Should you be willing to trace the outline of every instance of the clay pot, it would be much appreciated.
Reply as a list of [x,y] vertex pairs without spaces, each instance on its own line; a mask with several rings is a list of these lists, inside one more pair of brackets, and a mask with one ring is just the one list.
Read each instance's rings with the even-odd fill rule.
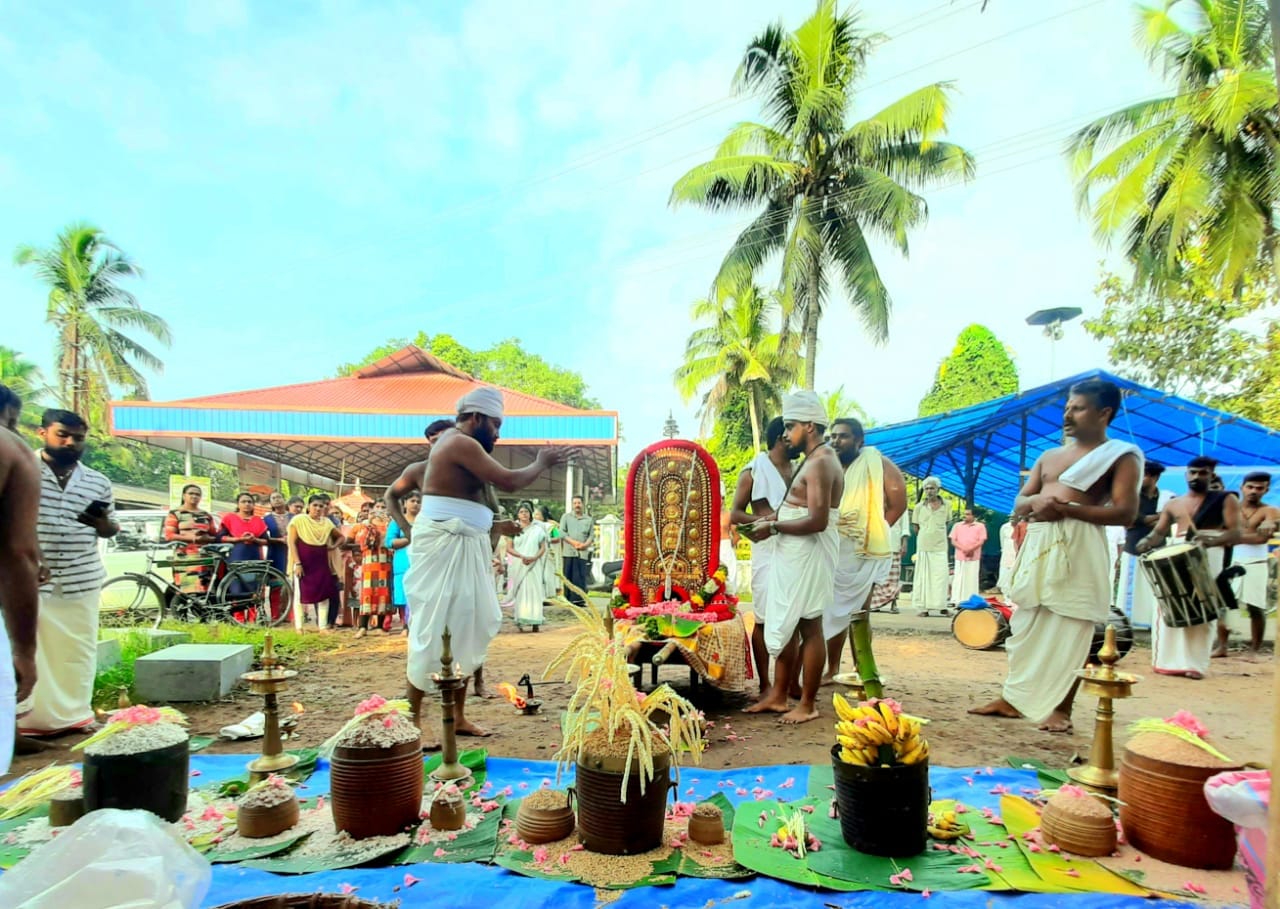
[[237,831],[241,836],[248,838],[262,838],[274,836],[295,826],[299,820],[299,804],[296,796],[291,794],[287,800],[271,806],[238,805],[236,813]]
[[431,803],[429,814],[429,819],[431,827],[436,830],[452,831],[462,829],[466,821],[466,805],[461,794],[455,788],[452,792],[442,789],[436,794]]
[[723,842],[725,834],[722,811],[714,805],[703,804],[696,807],[693,815],[690,816],[687,827],[689,839],[703,845],[715,845]]
[[516,817],[516,833],[519,838],[530,844],[539,844],[551,842],[565,838],[574,830],[575,823],[573,811],[567,797],[564,806],[557,808],[538,808],[529,806],[528,799],[522,800]]
[[173,745],[133,754],[105,755],[84,754],[82,774],[85,812],[89,812],[104,808],[148,810],[170,823],[180,820],[186,811],[189,782],[189,742],[184,740]]
[[912,765],[894,765],[887,767],[850,765],[839,758],[840,745],[834,745],[831,751],[840,825],[843,839],[856,850],[871,855],[891,857],[908,857],[923,853],[926,844],[929,806],[931,801],[927,760]]
[[577,764],[575,785],[568,790],[577,804],[577,823],[581,840],[588,851],[614,855],[629,855],[642,853],[661,845],[669,790],[671,786],[669,771],[670,755],[654,755],[654,778],[646,782],[644,794],[640,790],[640,774],[634,766],[628,778],[625,804],[621,798],[623,773],[621,769],[616,770],[604,769],[606,762],[588,756]]
[[1083,856],[1105,856],[1114,852],[1117,844],[1116,825],[1110,809],[1099,800],[1090,796],[1075,796],[1058,794],[1048,802],[1041,815],[1041,834],[1046,843],[1055,844],[1064,851]]
[[82,790],[77,788],[59,794],[50,799],[49,806],[49,823],[51,827],[65,827],[74,823],[85,814],[85,804]]
[[1118,798],[1121,803],[1119,816],[1126,838],[1136,848],[1158,859],[1186,867],[1210,870],[1230,870],[1233,866],[1237,847],[1232,823],[1211,810],[1204,795],[1204,781],[1219,773],[1242,768],[1218,759],[1192,744],[1161,732],[1147,732],[1135,736],[1125,747],[1119,772]]
[[397,834],[419,823],[424,780],[420,738],[388,748],[335,747],[330,763],[330,803],[336,828],[357,839]]

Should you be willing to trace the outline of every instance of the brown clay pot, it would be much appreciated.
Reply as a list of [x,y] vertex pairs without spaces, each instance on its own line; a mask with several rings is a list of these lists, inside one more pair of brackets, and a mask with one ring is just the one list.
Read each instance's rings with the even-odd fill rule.
[[[703,845],[715,845],[723,842],[725,834],[723,816],[719,809],[712,806],[704,806],[700,805],[690,817],[688,823],[688,833],[689,839]],[[708,812],[706,808],[714,808],[714,813]],[[699,814],[700,809],[703,813]]]
[[431,827],[436,830],[452,831],[461,829],[466,823],[466,805],[460,793],[455,792],[447,794],[442,789],[432,800],[429,813],[429,819]]
[[1119,817],[1127,840],[1136,848],[1158,859],[1186,867],[1210,870],[1230,870],[1233,866],[1237,847],[1232,823],[1210,809],[1204,794],[1204,782],[1220,772],[1242,769],[1218,760],[1192,745],[1158,732],[1137,734],[1125,747],[1119,772],[1118,798],[1121,803]]
[[1054,844],[1064,851],[1083,856],[1105,856],[1114,852],[1117,844],[1117,834],[1114,820],[1110,810],[1098,800],[1088,796],[1083,798],[1059,795],[1051,799],[1041,814],[1041,833],[1046,843]]
[[644,794],[640,790],[640,776],[634,767],[628,778],[625,804],[621,799],[623,772],[619,770],[600,769],[606,763],[587,757],[576,765],[576,783],[568,790],[577,803],[577,826],[584,846],[589,851],[613,855],[631,855],[648,851],[661,845],[669,790],[671,786],[669,774],[669,755],[654,755],[654,778],[646,782]]
[[420,738],[388,748],[335,747],[330,763],[330,803],[336,828],[356,839],[396,834],[417,825],[420,820],[424,775]]
[[237,831],[239,835],[248,838],[262,838],[274,836],[295,826],[299,820],[299,804],[296,796],[291,795],[287,800],[269,807],[239,805],[236,814]]
[[516,833],[519,838],[530,844],[539,844],[551,842],[565,838],[573,831],[575,825],[574,814],[566,797],[565,806],[558,808],[539,808],[529,807],[526,800],[522,801],[517,813],[516,824]]

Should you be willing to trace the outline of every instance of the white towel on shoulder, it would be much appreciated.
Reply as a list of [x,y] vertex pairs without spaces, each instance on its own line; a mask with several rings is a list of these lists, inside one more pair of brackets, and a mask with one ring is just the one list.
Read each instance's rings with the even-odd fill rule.
[[1107,441],[1083,457],[1062,473],[1059,478],[1062,483],[1074,489],[1085,491],[1089,489],[1103,477],[1120,457],[1132,453],[1138,458],[1138,479],[1142,476],[1144,457],[1142,450],[1135,445],[1116,439],[1108,439]]

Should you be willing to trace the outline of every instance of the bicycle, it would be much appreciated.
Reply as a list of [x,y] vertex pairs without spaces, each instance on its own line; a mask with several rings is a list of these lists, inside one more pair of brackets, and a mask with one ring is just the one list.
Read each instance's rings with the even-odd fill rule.
[[[291,617],[292,586],[287,578],[266,560],[227,562],[233,544],[207,544],[200,548],[201,560],[157,559],[157,553],[181,544],[165,542],[148,544],[147,568],[142,573],[130,572],[109,579],[103,586],[100,597],[99,618],[101,627],[132,628],[156,628],[165,617],[188,622],[226,622],[243,625],[277,626]],[[209,569],[209,583],[203,591],[183,591],[173,581],[154,569],[175,567],[193,570]],[[278,591],[277,606],[272,610],[272,591]]]

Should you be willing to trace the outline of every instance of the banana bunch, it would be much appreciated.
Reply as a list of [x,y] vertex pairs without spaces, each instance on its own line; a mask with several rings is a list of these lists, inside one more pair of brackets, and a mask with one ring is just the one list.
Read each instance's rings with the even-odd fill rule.
[[928,758],[928,743],[920,734],[923,720],[902,713],[898,705],[890,700],[875,699],[852,706],[841,694],[837,693],[832,696],[837,716],[836,735],[842,761],[849,764],[865,766],[887,766],[891,764],[914,764]]
[[970,829],[968,825],[958,820],[955,810],[947,810],[931,816],[927,829],[928,833],[935,839],[943,841],[955,840],[969,833]]

